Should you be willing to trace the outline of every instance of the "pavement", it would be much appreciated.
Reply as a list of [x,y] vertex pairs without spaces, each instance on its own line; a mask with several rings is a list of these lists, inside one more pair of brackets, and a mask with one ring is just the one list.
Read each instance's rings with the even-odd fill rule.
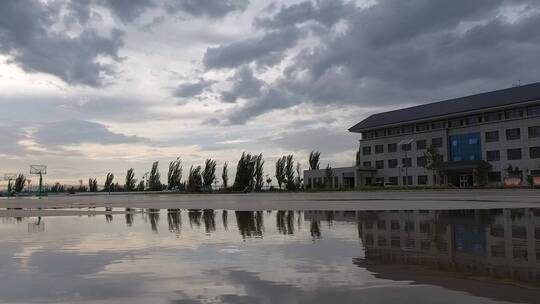
[[481,209],[512,208],[540,208],[540,190],[526,189],[499,189],[471,190],[455,189],[457,190],[431,190],[352,192],[283,193],[210,194],[110,194],[103,193],[92,195],[53,195],[41,198],[31,197],[0,198],[0,214],[7,211],[2,209],[13,208],[34,209],[95,208],[105,207],[114,208],[200,209],[257,210],[410,210]]

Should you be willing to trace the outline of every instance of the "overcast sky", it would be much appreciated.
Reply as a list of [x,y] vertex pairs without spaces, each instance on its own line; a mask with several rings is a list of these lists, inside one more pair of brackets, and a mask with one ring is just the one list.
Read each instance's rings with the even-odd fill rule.
[[163,177],[169,161],[181,157],[185,168],[192,164],[202,164],[205,158],[216,158],[219,165],[228,160],[234,165],[243,151],[265,154],[267,174],[272,175],[276,156],[294,153],[305,169],[307,153],[313,149],[322,151],[322,162],[335,166],[352,165],[359,135],[347,133],[347,129],[371,113],[507,87],[517,82],[530,83],[540,81],[540,2],[532,0],[408,0],[350,1],[346,0],[282,1],[248,0],[3,0],[0,6],[0,172],[27,173],[30,164],[49,165],[49,182],[60,180],[70,182],[97,176],[101,183],[108,171],[116,173],[122,183],[126,168],[134,167],[139,177],[150,168],[152,162],[159,159]]

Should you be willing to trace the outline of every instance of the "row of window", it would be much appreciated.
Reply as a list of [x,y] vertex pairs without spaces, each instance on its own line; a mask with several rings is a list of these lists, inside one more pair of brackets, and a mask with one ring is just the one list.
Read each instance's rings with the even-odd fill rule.
[[[513,128],[511,129],[507,129],[505,133],[506,137],[506,140],[519,140],[521,137],[521,128]],[[498,132],[500,131],[497,130],[485,132],[485,142],[488,143],[498,142],[500,137]],[[540,138],[540,126],[533,126],[528,128],[528,138]],[[427,140],[423,139],[419,140],[416,140],[415,144],[416,146],[416,150],[423,150],[427,149]],[[431,145],[437,148],[442,147],[443,143],[443,138],[433,138],[431,141]],[[392,143],[387,145],[387,153],[392,153],[397,152],[398,148],[398,143]],[[374,146],[374,150],[375,154],[380,154],[385,153],[384,148],[386,147],[382,144]],[[371,155],[372,151],[371,146],[366,146],[362,148],[362,155]],[[410,151],[413,145],[409,144],[404,144],[400,146],[402,151]]]
[[[427,185],[428,183],[428,175],[420,175],[416,177],[417,181],[417,185]],[[402,176],[402,185],[413,185],[413,176],[409,175],[410,176]],[[397,176],[392,176],[388,177],[388,183],[392,184],[393,185],[398,185],[399,180]],[[385,178],[383,177],[379,177],[375,178],[375,183],[383,183],[385,182]],[[370,177],[366,177],[366,182],[365,180],[366,185],[368,185],[372,184],[372,181]]]
[[[437,248],[440,252],[447,252],[448,248],[446,241],[442,240],[435,242],[429,239],[420,240],[420,250],[430,250],[432,247],[432,243],[436,243],[435,244]],[[394,236],[390,238],[390,246],[394,248],[401,248],[401,238],[398,236]],[[387,239],[385,236],[377,236],[377,247],[388,247]],[[366,234],[364,241],[366,246],[374,246],[374,237],[370,234]],[[404,239],[404,246],[410,248],[416,247],[416,240],[411,238],[407,239]]]
[[[519,128],[514,128],[510,129],[507,129],[505,133],[506,133],[506,139],[509,140],[517,140],[521,138],[521,129]],[[489,131],[485,133],[485,139],[486,143],[494,142],[498,142],[499,140],[499,131]],[[528,127],[528,138],[540,138],[540,126],[531,126],[533,127]]]
[[[521,160],[522,158],[522,149],[520,148],[514,148],[512,149],[508,149],[506,150],[507,156],[507,160]],[[499,150],[489,150],[491,151],[486,151],[486,160],[490,162],[500,161],[501,158]],[[540,157],[540,147],[530,147],[529,150],[529,159],[539,159]]]
[[[415,141],[416,150],[423,150],[427,149],[427,140],[423,139]],[[440,138],[433,138],[431,141],[431,146],[438,148],[442,147],[443,143],[443,139],[439,137]],[[398,151],[398,143],[391,143],[387,145],[387,153],[393,153]],[[374,146],[374,150],[375,154],[380,154],[385,153],[384,148],[386,147],[382,144]],[[366,146],[362,148],[362,155],[370,155],[372,152],[371,146]],[[412,148],[412,144],[411,143],[407,144],[401,144],[401,151],[410,151]]]
[[[427,160],[425,156],[421,156],[416,158],[416,165],[419,167],[425,167],[427,164]],[[412,167],[412,158],[408,157],[407,158],[403,158],[401,159],[402,167]],[[387,160],[387,168],[397,168],[398,166],[398,159],[391,159]],[[385,169],[385,161],[383,160],[378,160],[376,161],[375,162],[375,168],[378,169]],[[361,166],[368,167],[372,167],[372,162],[370,161],[364,161]]]
[[504,111],[493,112],[482,114],[473,115],[451,119],[423,123],[413,124],[402,126],[363,132],[362,135],[363,139],[371,139],[389,136],[393,136],[403,134],[409,134],[415,132],[421,132],[430,130],[434,130],[472,125],[484,122],[490,122],[499,121],[505,119],[511,119],[522,118],[526,112],[528,116],[535,116],[540,115],[540,105],[523,108],[515,109]]

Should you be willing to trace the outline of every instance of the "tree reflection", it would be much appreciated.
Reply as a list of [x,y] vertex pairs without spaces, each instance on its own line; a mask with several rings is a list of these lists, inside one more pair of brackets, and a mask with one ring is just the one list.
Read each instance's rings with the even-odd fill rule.
[[262,211],[235,211],[236,218],[239,231],[243,238],[250,237],[262,237],[264,228],[263,215]]
[[281,210],[277,212],[276,217],[276,222],[278,231],[282,234],[286,235],[290,235],[294,234],[294,211],[283,211]]
[[203,212],[203,216],[205,227],[205,229],[206,233],[210,233],[215,232],[216,228],[215,223],[215,214],[213,209],[205,209]]
[[321,235],[320,226],[320,222],[318,221],[313,221],[311,222],[310,231],[311,235],[313,239],[320,239]]
[[105,218],[107,223],[111,223],[113,220],[113,215],[111,214],[105,214]]
[[222,213],[222,220],[225,231],[228,231],[228,212],[227,210],[223,210]]
[[132,227],[134,220],[134,216],[131,208],[127,208],[125,209],[126,213],[125,216],[126,224],[128,227]]
[[191,229],[192,228],[194,224],[195,226],[200,227],[201,223],[201,219],[202,213],[200,210],[196,209],[190,209],[188,213],[188,215]]
[[150,222],[152,231],[156,233],[158,232],[158,225],[160,217],[160,209],[148,209],[148,215]]
[[167,218],[168,225],[169,229],[170,232],[174,232],[178,235],[180,235],[182,222],[181,224],[181,213],[180,209],[168,209]]

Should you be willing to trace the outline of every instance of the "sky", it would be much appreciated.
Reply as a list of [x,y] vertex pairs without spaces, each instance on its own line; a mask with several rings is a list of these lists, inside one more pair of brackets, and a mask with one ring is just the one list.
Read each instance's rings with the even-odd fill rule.
[[127,168],[134,168],[139,179],[158,160],[163,178],[169,162],[179,157],[183,162],[185,171],[192,165],[202,165],[206,158],[217,159],[218,172],[225,161],[230,162],[231,174],[242,152],[263,153],[266,163],[264,173],[273,176],[275,159],[283,154],[293,154],[303,167],[307,168],[307,156],[311,150],[320,150],[322,166],[348,166],[353,164],[360,135],[348,133],[347,129],[369,115],[377,112],[540,81],[540,2],[532,0],[355,0],[72,0],[3,0],[0,4],[0,173],[28,173],[30,164],[48,165],[47,181],[70,183],[96,176],[101,184],[107,172],[113,172],[121,184]]

